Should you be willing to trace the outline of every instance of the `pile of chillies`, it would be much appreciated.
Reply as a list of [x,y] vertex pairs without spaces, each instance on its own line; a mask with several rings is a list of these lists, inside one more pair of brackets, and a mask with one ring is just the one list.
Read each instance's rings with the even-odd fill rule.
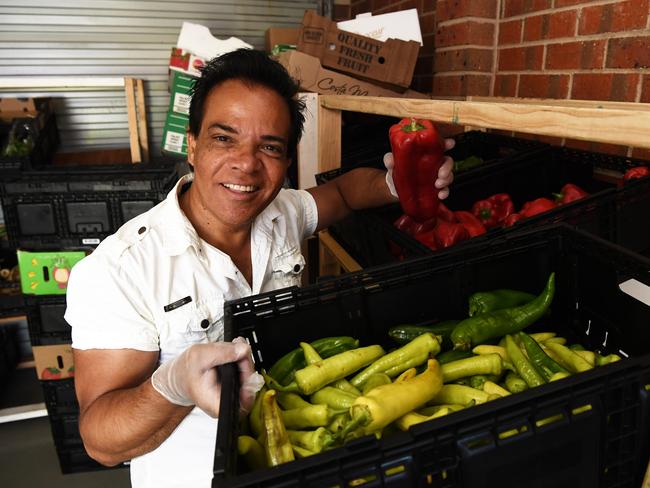
[[405,431],[414,425],[435,419],[472,406],[494,400],[620,360],[616,354],[604,356],[575,344],[567,347],[566,340],[552,332],[528,333],[523,330],[549,314],[555,291],[555,274],[551,273],[543,290],[537,295],[518,290],[504,289],[477,292],[468,297],[468,318],[460,320],[448,320],[429,325],[400,325],[391,328],[387,333],[399,346],[387,354],[380,345],[359,346],[357,340],[350,337],[328,337],[309,343],[302,343],[279,360],[265,374],[265,385],[258,394],[238,441],[238,452],[250,470],[274,466],[336,448],[353,439],[368,435],[382,436],[394,429]]

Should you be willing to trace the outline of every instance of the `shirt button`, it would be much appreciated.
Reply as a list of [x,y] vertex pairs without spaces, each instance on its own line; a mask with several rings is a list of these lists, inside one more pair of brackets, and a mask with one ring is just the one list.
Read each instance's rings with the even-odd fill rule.
[[138,234],[142,234],[146,231],[146,227],[143,226],[138,229]]
[[293,269],[295,273],[297,273],[301,270],[301,266],[298,264],[296,264]]
[[200,324],[201,328],[206,329],[209,327],[209,323],[208,319],[203,319]]

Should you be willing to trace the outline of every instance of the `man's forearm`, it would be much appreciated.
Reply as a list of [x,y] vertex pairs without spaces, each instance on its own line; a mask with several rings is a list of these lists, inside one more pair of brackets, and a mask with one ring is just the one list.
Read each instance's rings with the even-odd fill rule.
[[351,210],[357,210],[381,206],[398,201],[391,194],[386,183],[386,171],[372,168],[358,168],[348,172],[333,180],[332,181],[336,186],[347,207]]
[[149,379],[137,387],[111,391],[99,397],[80,414],[80,430],[86,449],[91,457],[106,465],[115,465],[151,451],[160,445],[173,431],[192,408],[179,406],[170,403],[154,390]]

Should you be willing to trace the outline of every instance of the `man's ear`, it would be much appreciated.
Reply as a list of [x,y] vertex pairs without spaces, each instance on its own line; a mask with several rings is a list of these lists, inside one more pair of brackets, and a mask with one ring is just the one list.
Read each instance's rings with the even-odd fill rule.
[[190,165],[194,166],[196,139],[194,135],[188,130],[186,133],[187,141],[187,160]]

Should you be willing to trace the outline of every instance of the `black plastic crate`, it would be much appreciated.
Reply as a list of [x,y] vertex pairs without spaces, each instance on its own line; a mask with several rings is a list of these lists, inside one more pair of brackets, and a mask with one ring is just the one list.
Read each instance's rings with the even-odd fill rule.
[[46,407],[49,415],[57,416],[58,415],[74,415],[79,413],[79,407],[75,392],[74,379],[68,379],[41,381]]
[[0,317],[12,317],[24,314],[24,302],[21,289],[16,252],[16,249],[0,249]]
[[62,344],[71,342],[71,328],[67,323],[64,318],[66,306],[66,295],[24,295],[26,313],[30,338],[31,342],[33,346]]
[[[250,340],[257,368],[268,367],[282,355],[299,342],[330,335],[353,335],[363,344],[378,343],[391,348],[387,328],[400,323],[416,323],[431,319],[466,316],[466,299],[473,291],[498,288],[514,288],[539,293],[551,271],[556,271],[556,296],[543,327],[605,354],[615,352],[627,359],[446,416],[380,440],[367,436],[340,448],[265,470],[238,475],[236,448],[238,429],[237,375],[232,365],[221,368],[222,392],[215,462],[215,482],[222,486],[289,487],[354,486],[365,481],[370,486],[515,487],[528,486],[639,487],[648,458],[650,435],[650,307],[622,292],[618,284],[634,278],[649,287],[650,260],[601,239],[563,224],[504,235],[456,253],[448,253],[365,270],[303,288],[290,288],[225,303],[225,341],[240,335]],[[517,429],[518,435],[500,435]],[[545,426],[537,422],[554,418]]]
[[148,210],[165,198],[178,177],[176,168],[167,164],[151,165],[141,164],[116,166],[72,167],[62,167],[57,170],[26,172],[5,180],[2,185],[2,200],[9,242],[14,246],[32,249],[70,248],[84,246],[94,247],[104,238],[117,230],[123,223]]
[[79,430],[79,416],[77,412],[76,414],[49,415],[50,426],[54,442],[56,447],[62,447],[66,448],[83,446],[83,444]]
[[[629,201],[624,190],[617,190],[616,184],[598,176],[598,169],[613,170],[621,174],[629,167],[645,163],[644,161],[610,155],[557,147],[550,147],[543,151],[528,155],[524,158],[506,165],[497,165],[475,173],[472,178],[455,182],[452,186],[450,197],[443,203],[453,210],[470,210],[474,202],[503,191],[511,195],[516,211],[526,202],[541,197],[552,198],[552,193],[558,193],[565,183],[575,183],[591,195],[582,199],[516,223],[513,227],[491,229],[485,235],[457,244],[455,248],[469,243],[492,238],[497,234],[558,222],[564,222],[626,246],[632,243],[631,250],[643,250],[637,242],[637,230],[644,228],[639,225],[625,225],[617,231],[618,216],[626,214],[616,210],[617,203]],[[402,258],[409,258],[436,253],[412,237],[396,229],[392,224],[403,212],[398,203],[378,209],[356,212],[331,229],[334,236],[359,263],[364,267],[394,262]],[[649,235],[644,239],[646,248],[650,248],[650,231],[644,231]],[[334,176],[331,172],[322,174],[321,182]],[[638,199],[646,201],[641,191]],[[646,204],[650,208],[650,196]],[[630,218],[637,217],[634,212]]]
[[32,135],[34,142],[33,148],[29,154],[22,156],[5,156],[3,151],[7,139],[9,135],[10,127],[3,131],[3,136],[0,141],[2,145],[0,148],[0,171],[4,176],[8,173],[14,173],[22,171],[36,169],[48,165],[57,149],[60,141],[55,114],[51,112],[43,116],[44,124],[42,128],[38,126],[38,118],[25,118],[15,119],[13,125],[25,125]]

